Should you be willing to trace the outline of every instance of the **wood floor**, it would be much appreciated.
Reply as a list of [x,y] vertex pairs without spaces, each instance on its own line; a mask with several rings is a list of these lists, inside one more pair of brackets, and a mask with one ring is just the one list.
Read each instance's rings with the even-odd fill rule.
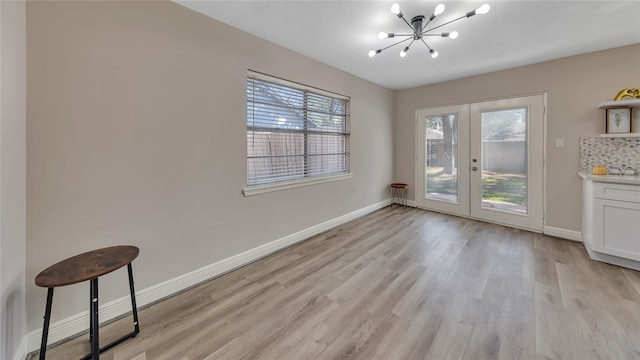
[[[589,260],[582,244],[509,228],[422,210],[393,206],[312,238],[302,243],[140,311],[141,334],[102,354],[103,360],[291,359],[640,359],[640,272]],[[88,336],[82,336],[50,349],[46,359],[77,359],[89,351]],[[101,338],[105,343],[131,329],[128,318],[102,327]]]

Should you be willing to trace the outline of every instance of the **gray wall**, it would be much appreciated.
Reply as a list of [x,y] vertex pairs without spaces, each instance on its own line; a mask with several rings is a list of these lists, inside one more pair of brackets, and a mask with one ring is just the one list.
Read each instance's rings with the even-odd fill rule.
[[[394,179],[407,183],[415,190],[415,109],[420,108],[465,103],[542,92],[548,92],[546,160],[546,226],[577,232],[581,232],[581,182],[578,176],[578,141],[580,137],[595,136],[605,132],[604,110],[597,108],[602,101],[611,101],[619,90],[630,87],[637,87],[640,76],[640,44],[571,57],[432,85],[397,91],[395,95],[394,146]],[[555,148],[555,138],[565,138],[565,148]],[[636,119],[636,125],[640,124],[640,119]]]
[[[71,255],[101,247],[122,244],[138,245],[142,251],[134,264],[137,289],[144,289],[318,224],[386,200],[392,173],[392,138],[393,92],[228,26],[173,3],[153,1],[147,2],[27,2],[28,136],[28,178],[27,299],[28,329],[40,328],[46,291],[32,285],[34,276],[45,267]],[[247,68],[352,97],[351,179],[247,197],[241,195],[246,179],[246,74]],[[57,292],[53,308],[53,322],[87,310],[86,284],[69,286]],[[128,294],[119,275],[101,280],[101,304]]]
[[24,356],[26,328],[25,303],[25,285],[26,197],[26,46],[25,3],[21,1],[0,1],[0,83],[0,251],[0,359],[14,359]]

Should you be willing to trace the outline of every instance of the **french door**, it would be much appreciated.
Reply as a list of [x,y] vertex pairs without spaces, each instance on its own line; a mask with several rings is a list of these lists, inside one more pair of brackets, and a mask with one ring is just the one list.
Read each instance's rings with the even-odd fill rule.
[[544,94],[435,108],[417,110],[417,168],[418,178],[417,203],[418,207],[459,215],[536,231],[543,231],[543,194]]

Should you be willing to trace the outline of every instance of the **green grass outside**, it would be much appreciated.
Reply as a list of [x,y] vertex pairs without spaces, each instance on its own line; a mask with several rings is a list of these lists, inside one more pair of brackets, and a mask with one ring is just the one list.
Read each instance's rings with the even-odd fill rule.
[[[489,172],[485,171],[482,188],[483,198],[486,200],[506,202],[522,206],[526,206],[526,176],[523,174],[508,174]],[[430,193],[438,193],[443,194],[456,195],[457,189],[455,185],[456,180],[456,176],[451,174],[439,174],[443,168],[432,168],[427,169],[427,178]]]

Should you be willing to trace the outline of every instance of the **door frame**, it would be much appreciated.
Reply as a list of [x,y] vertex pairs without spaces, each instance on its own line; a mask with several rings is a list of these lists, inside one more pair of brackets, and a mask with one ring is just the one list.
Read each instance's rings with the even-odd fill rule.
[[[414,192],[415,206],[418,207],[419,186],[419,171],[424,171],[419,169],[419,155],[420,141],[418,112],[422,110],[437,108],[453,107],[467,105],[470,107],[475,104],[493,101],[497,101],[534,96],[542,96],[543,107],[542,118],[542,177],[541,181],[542,191],[542,225],[541,229],[532,229],[512,224],[506,224],[488,219],[479,219],[472,217],[470,211],[468,215],[460,215],[450,211],[443,210],[442,212],[454,215],[507,226],[535,232],[543,233],[547,223],[546,215],[547,195],[546,191],[547,173],[547,163],[546,159],[547,155],[547,91],[543,92],[538,92],[495,98],[484,99],[465,102],[452,103],[439,105],[432,105],[416,108],[414,112],[414,125],[415,139],[414,154],[415,158],[414,167],[415,172],[414,175]],[[469,163],[469,172],[471,165]]]

